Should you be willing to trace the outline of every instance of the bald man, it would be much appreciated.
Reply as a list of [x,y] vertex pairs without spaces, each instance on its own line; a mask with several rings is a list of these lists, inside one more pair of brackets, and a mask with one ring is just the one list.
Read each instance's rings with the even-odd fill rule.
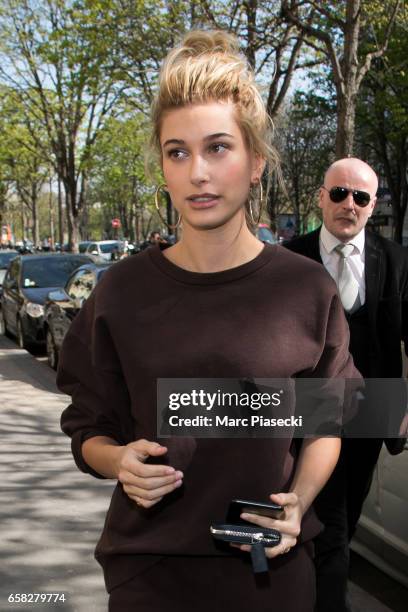
[[[319,229],[284,245],[291,250],[322,263],[337,284],[350,329],[350,351],[357,367],[365,378],[398,378],[402,376],[401,340],[408,348],[408,251],[395,243],[366,230],[366,225],[375,208],[378,179],[373,169],[363,161],[355,158],[337,160],[327,171],[319,195],[319,205],[322,211],[323,223]],[[326,528],[316,540],[317,612],[343,612],[349,609],[346,596],[349,560],[349,542],[355,530],[365,498],[369,490],[375,465],[380,452],[383,439],[343,439],[340,458],[333,475],[315,502],[315,510]],[[386,446],[393,455],[403,450],[403,439],[385,439]]]

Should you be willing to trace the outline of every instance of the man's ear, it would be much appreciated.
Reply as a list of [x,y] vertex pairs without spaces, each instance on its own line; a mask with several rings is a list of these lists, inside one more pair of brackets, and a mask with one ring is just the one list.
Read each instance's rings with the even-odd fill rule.
[[375,208],[377,201],[377,197],[375,197],[372,202],[371,207],[370,213],[369,213],[368,217],[371,217]]

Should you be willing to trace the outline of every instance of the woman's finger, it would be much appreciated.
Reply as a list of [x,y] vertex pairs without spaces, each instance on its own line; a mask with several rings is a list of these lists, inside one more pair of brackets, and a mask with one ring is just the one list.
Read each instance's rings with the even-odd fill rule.
[[247,521],[265,528],[275,529],[282,533],[297,537],[300,532],[300,527],[297,521],[287,520],[283,520],[273,519],[252,514],[242,513],[241,518]]
[[298,495],[292,492],[288,492],[290,493],[285,493],[271,494],[270,497],[271,501],[278,504],[283,506],[290,505],[296,505],[298,502]]
[[149,464],[145,464],[138,459],[135,453],[132,451],[122,457],[119,473],[123,471],[127,471],[136,476],[145,477],[157,477],[166,476],[174,474],[176,470],[172,466]]
[[277,528],[276,525],[281,525],[283,521],[281,521],[267,517],[255,514],[249,513],[241,513],[240,518],[253,524],[261,526],[265,528]]
[[121,473],[118,475],[118,479],[123,485],[132,486],[138,487],[143,489],[150,490],[156,489],[163,486],[169,485],[179,480],[182,480],[183,476],[182,472],[178,471],[171,475],[164,477],[151,477],[145,478],[137,476],[128,472]]
[[280,555],[288,554],[296,545],[297,541],[296,539],[289,536],[284,538],[283,538],[279,545],[275,547],[271,547],[265,548],[265,553],[267,558],[271,559],[279,556]]
[[146,501],[151,501],[155,500],[159,497],[162,497],[178,488],[182,485],[182,481],[179,480],[171,484],[151,490],[148,490],[133,486],[124,485],[123,488],[125,492],[128,496],[139,497]]
[[136,504],[138,506],[142,508],[147,509],[153,506],[159,502],[160,500],[161,502],[162,497],[158,497],[157,499],[150,501],[145,500],[137,496],[129,496]]

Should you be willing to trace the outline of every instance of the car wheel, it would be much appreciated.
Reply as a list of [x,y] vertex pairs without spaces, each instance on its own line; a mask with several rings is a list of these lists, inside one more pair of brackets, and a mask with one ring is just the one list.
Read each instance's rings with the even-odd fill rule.
[[17,337],[16,335],[18,346],[22,349],[28,349],[27,342],[24,333],[22,323],[20,318],[17,318]]
[[46,351],[47,355],[48,363],[51,368],[55,370],[57,369],[58,361],[58,353],[53,336],[51,330],[47,327],[46,334]]

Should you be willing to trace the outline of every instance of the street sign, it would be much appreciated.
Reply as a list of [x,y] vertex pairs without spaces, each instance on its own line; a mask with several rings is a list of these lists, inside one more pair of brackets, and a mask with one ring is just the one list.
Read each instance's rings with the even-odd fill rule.
[[113,228],[117,228],[121,227],[121,223],[120,219],[116,218],[114,218],[111,223]]

